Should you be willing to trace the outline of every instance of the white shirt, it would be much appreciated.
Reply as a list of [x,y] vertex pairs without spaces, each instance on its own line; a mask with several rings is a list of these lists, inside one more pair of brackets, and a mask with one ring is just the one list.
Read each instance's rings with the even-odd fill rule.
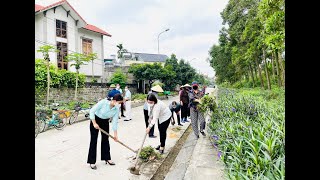
[[132,100],[131,99],[131,93],[129,89],[125,92],[125,98],[128,98],[128,101]]
[[[172,114],[170,110],[168,105],[165,104],[165,103],[158,99],[158,100],[157,104],[154,105],[153,110],[153,117],[151,121],[150,125],[152,128],[151,124],[153,125],[155,124],[157,120],[159,120],[159,124],[163,123],[164,121],[169,120]],[[149,113],[150,115],[150,108],[148,108]]]
[[121,88],[118,89],[117,87],[116,90],[117,90],[122,94],[123,93]]

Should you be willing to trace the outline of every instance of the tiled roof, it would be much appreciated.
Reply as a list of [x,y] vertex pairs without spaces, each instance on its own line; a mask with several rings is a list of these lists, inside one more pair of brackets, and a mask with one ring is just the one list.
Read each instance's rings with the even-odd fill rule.
[[163,54],[156,54],[140,53],[132,53],[137,57],[139,58],[137,59],[147,62],[165,62],[166,60],[167,58],[168,60],[168,56]]
[[93,25],[88,24],[83,28],[85,29],[99,33],[110,37],[112,36],[108,33],[97,27]]
[[[41,11],[47,10],[52,8],[63,4],[63,3],[67,3],[80,18],[87,24],[86,22],[80,15],[70,4],[70,2],[69,4],[66,0],[63,0],[59,1],[50,5],[49,5],[37,10],[37,8],[34,9],[36,9],[35,12],[42,10]],[[40,6],[38,5],[34,4],[37,6]]]
[[35,4],[35,12],[42,11],[50,9],[59,5],[62,5],[63,3],[67,3],[69,7],[71,7],[74,12],[85,22],[86,26],[83,28],[94,32],[96,32],[110,37],[112,36],[108,33],[97,27],[93,25],[88,24],[80,15],[66,0],[63,0],[59,1],[50,5],[46,6],[45,7],[37,4]]
[[39,11],[44,8],[43,6],[35,4],[35,12]]

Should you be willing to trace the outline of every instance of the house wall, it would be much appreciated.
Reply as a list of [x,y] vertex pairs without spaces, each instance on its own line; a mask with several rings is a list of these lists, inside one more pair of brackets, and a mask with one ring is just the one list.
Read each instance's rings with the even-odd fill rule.
[[[78,31],[78,38],[79,44],[78,42],[78,47],[81,53],[83,51],[82,48],[82,40],[83,38],[92,39],[92,49],[93,53],[97,53],[97,59],[93,61],[94,71],[94,75],[97,76],[101,77],[103,74],[103,59],[104,59],[103,55],[103,51],[102,36],[101,34],[90,31],[80,28]],[[92,62],[90,62],[85,65],[81,66],[80,71],[80,72],[85,74],[89,76],[88,79],[91,78],[92,72]],[[100,82],[99,78],[98,81],[99,82]]]
[[[58,41],[59,42],[67,43],[68,53],[69,54],[76,52],[76,39],[75,30],[77,30],[77,28],[75,24],[75,19],[74,19],[69,15],[67,18],[67,13],[65,9],[61,6],[58,6],[55,11],[55,14],[53,9],[48,10],[46,16],[48,20],[47,21],[47,42],[51,44],[56,45]],[[67,22],[67,38],[64,38],[56,37],[56,19]],[[56,64],[57,66],[57,55],[56,53],[52,53],[52,63]],[[72,63],[68,63],[68,68],[72,71],[70,68],[70,64]]]
[[[61,6],[57,6],[55,11],[52,9],[47,10],[45,18],[42,12],[35,16],[35,39],[36,39],[42,42],[35,42],[35,58],[43,58],[42,53],[37,52],[40,46],[45,45],[42,43],[46,43],[52,45],[56,47],[57,41],[67,43],[68,50],[68,54],[75,52],[79,52],[82,53],[82,37],[88,38],[93,40],[93,52],[97,53],[98,59],[94,61],[94,75],[100,83],[100,77],[103,76],[103,58],[104,60],[103,51],[103,37],[101,34],[90,31],[77,27],[75,21],[70,14],[67,18],[67,13],[65,9]],[[56,19],[61,20],[67,22],[67,38],[56,37]],[[90,61],[87,65],[83,65],[80,69],[80,73],[84,73],[88,77],[87,80],[89,82],[92,74],[92,64]],[[57,53],[49,53],[51,63],[57,66]],[[73,63],[69,61],[68,66],[69,71],[76,72],[74,66],[69,66]]]
[[35,16],[35,41],[36,39],[35,44],[35,58],[42,58],[42,54],[39,52],[37,52],[37,51],[42,44],[36,41],[43,41],[43,19],[44,21],[43,16],[43,14],[38,14],[36,15]]

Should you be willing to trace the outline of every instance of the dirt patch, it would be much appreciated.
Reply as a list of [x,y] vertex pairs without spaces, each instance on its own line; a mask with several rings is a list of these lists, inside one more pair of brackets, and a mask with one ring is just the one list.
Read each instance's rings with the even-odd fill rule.
[[168,172],[170,168],[174,162],[177,156],[185,142],[189,135],[192,131],[191,124],[186,130],[178,141],[172,149],[171,149],[169,153],[160,166],[150,180],[163,180]]

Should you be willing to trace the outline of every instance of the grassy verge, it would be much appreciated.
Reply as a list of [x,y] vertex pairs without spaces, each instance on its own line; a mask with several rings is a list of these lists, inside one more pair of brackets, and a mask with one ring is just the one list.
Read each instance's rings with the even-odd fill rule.
[[218,156],[222,159],[226,166],[228,179],[285,179],[285,123],[284,90],[278,89],[270,91],[258,89],[232,89],[220,88],[218,92],[218,106],[211,115],[211,119],[210,126],[211,136],[215,141],[214,145],[219,151]]

